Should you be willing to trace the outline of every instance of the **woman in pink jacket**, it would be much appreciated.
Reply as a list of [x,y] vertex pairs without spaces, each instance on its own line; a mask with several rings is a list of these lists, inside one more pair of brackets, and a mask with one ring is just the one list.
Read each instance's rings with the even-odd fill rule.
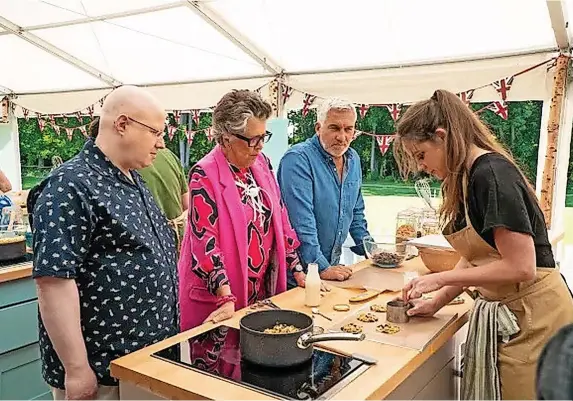
[[225,95],[218,103],[213,113],[213,131],[217,146],[190,170],[189,186],[190,202],[189,215],[181,250],[181,256],[178,264],[181,314],[181,330],[187,330],[208,321],[218,322],[231,317],[234,311],[271,296],[286,291],[287,269],[293,269],[294,276],[299,286],[304,286],[305,275],[300,266],[297,251],[299,243],[280,197],[280,192],[268,158],[261,153],[264,143],[268,141],[272,134],[266,130],[266,120],[271,116],[271,106],[256,93],[248,90],[233,90]]

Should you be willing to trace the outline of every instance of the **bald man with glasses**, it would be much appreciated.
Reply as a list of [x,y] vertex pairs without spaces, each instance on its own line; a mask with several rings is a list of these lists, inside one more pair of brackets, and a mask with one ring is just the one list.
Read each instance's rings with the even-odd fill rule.
[[110,374],[109,367],[112,360],[177,334],[179,326],[176,260],[174,233],[137,170],[151,165],[159,151],[165,148],[163,137],[165,114],[163,107],[147,92],[137,87],[123,86],[110,93],[103,104],[96,138],[88,140],[78,155],[60,166],[29,193],[28,206],[31,216],[34,250],[33,274],[37,287],[40,313],[39,330],[43,377],[52,388],[53,399],[119,399],[118,383]]

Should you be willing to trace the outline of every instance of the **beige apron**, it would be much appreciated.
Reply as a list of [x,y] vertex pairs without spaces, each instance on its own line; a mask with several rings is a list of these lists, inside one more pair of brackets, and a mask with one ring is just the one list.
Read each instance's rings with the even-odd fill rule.
[[[573,322],[573,300],[558,268],[537,268],[536,278],[531,281],[517,284],[479,287],[475,288],[483,298],[490,301],[499,301],[504,304],[514,313],[518,320],[520,332],[507,343],[498,343],[498,362],[502,399],[536,399],[535,386],[537,360],[543,347],[554,334],[562,327]],[[464,176],[463,184],[466,224],[465,228],[457,232],[452,232],[452,222],[445,228],[443,233],[453,248],[473,266],[479,266],[500,259],[501,255],[484,240],[480,236],[473,227],[469,218],[466,197],[467,180]]]

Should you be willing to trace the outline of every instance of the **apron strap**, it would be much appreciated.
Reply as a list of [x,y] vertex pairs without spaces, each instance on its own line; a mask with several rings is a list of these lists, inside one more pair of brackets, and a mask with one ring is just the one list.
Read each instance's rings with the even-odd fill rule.
[[469,213],[467,199],[467,190],[468,180],[467,173],[465,172],[463,173],[462,182],[462,189],[463,201],[465,216],[466,222],[466,226],[468,226],[471,224],[469,216]]
[[176,243],[179,244],[180,242],[179,227],[184,227],[185,222],[187,217],[187,211],[184,211],[181,215],[173,219],[168,221],[168,224],[174,229],[176,237]]

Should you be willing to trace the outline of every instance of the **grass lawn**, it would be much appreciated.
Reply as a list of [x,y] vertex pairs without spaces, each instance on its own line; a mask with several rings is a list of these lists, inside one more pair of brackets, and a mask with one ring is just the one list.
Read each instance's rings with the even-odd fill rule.
[[[405,182],[387,178],[376,181],[364,181],[362,187],[363,194],[366,196],[417,196],[417,194],[413,182]],[[434,190],[439,190],[439,183],[435,183],[430,187]]]
[[24,176],[22,179],[22,189],[24,190],[28,190],[30,189],[39,183],[43,178],[43,177],[28,176]]
[[[365,197],[390,196],[417,197],[413,183],[399,182],[392,180],[384,180],[386,181],[368,182],[364,182],[362,189]],[[566,232],[564,242],[566,244],[573,244],[573,193],[569,193],[566,197],[565,224],[565,228]],[[376,209],[380,208],[391,215],[395,215],[396,210],[393,210],[391,206],[392,201],[389,199],[384,204],[371,205]],[[404,199],[400,208],[407,208],[411,202]],[[439,185],[433,185],[431,189],[439,189]]]
[[[417,197],[415,188],[413,182],[397,182],[390,178],[385,180],[377,181],[373,182],[369,181],[365,181],[362,188],[364,196],[392,196]],[[566,198],[565,225],[566,229],[565,244],[573,244],[573,193],[569,193]],[[42,180],[42,177],[38,177],[34,175],[27,175],[23,177],[23,189],[30,189]],[[432,189],[439,189],[439,185],[433,184]]]

